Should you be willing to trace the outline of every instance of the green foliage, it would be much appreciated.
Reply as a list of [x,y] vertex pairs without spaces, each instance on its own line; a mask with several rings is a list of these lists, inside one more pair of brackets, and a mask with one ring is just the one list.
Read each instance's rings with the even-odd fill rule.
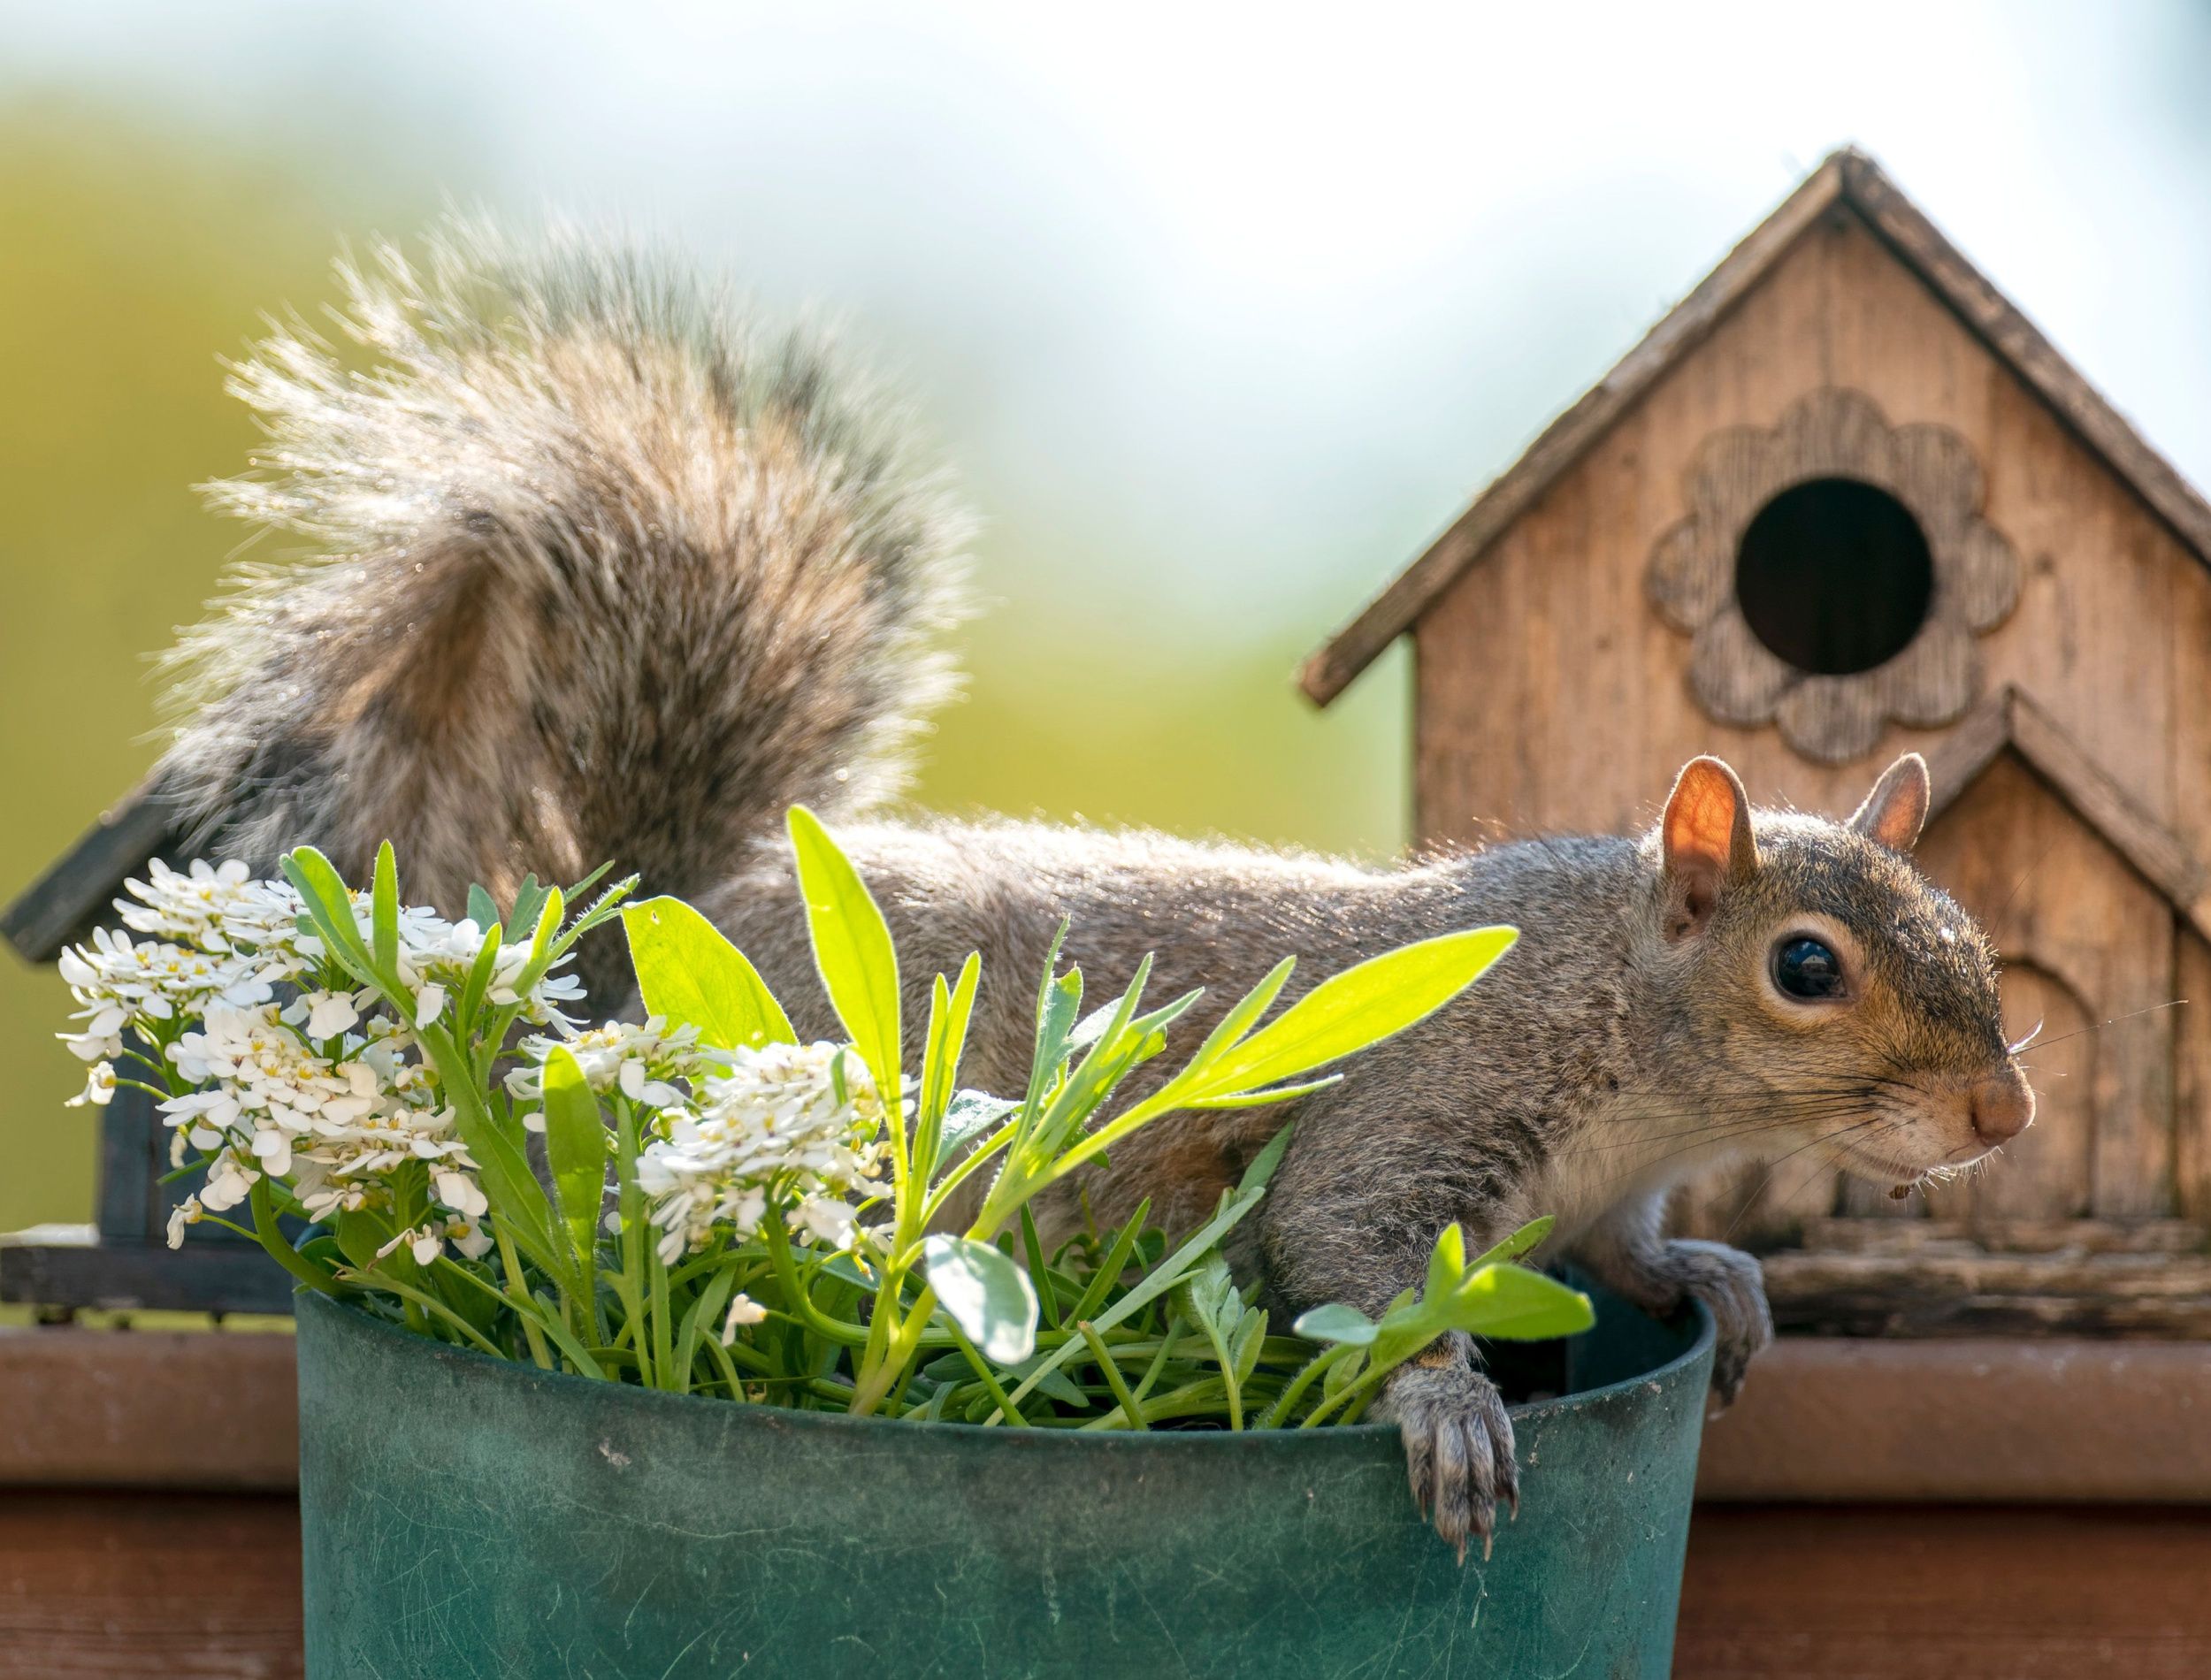
[[[1221,1243],[1260,1203],[1291,1139],[1281,1126],[1195,1231],[1162,1233],[1144,1204],[1113,1224],[1094,1218],[1085,1172],[1139,1129],[1176,1111],[1276,1103],[1329,1083],[1343,1059],[1448,1005],[1514,942],[1511,928],[1468,929],[1392,951],[1325,980],[1277,1012],[1297,965],[1286,958],[1229,1008],[1185,1059],[1168,1058],[1174,1030],[1201,995],[1146,1004],[1149,964],[1086,1014],[1084,976],[1052,951],[1037,989],[1030,1074],[1019,1097],[964,1089],[960,1065],[982,980],[979,958],[934,981],[918,1059],[908,1066],[896,951],[867,885],[812,813],[794,809],[790,827],[817,970],[850,1046],[802,1046],[756,970],[696,911],[665,897],[624,907],[625,882],[571,919],[562,890],[526,882],[503,919],[487,893],[471,895],[480,946],[441,958],[466,977],[434,984],[405,924],[389,847],[360,895],[312,848],[285,859],[321,970],[301,986],[378,997],[449,1106],[466,1157],[402,1165],[294,1249],[276,1235],[275,1216],[298,1208],[279,1174],[254,1185],[254,1233],[306,1283],[379,1304],[423,1334],[591,1377],[765,1404],[1033,1428],[1308,1425],[1357,1419],[1394,1368],[1447,1333],[1521,1338],[1570,1334],[1589,1325],[1587,1298],[1514,1263],[1549,1229],[1541,1220],[1469,1263],[1457,1226],[1438,1237],[1424,1283],[1374,1321],[1342,1304],[1307,1312],[1286,1335],[1237,1287]],[[516,1015],[583,935],[619,913],[652,1022],[515,1044]],[[446,1253],[434,1220],[471,1189],[432,1172],[457,1165],[471,1170],[489,1208],[476,1252]],[[520,1085],[502,1073],[518,1047],[536,1068]],[[525,1143],[532,1127],[545,1138],[542,1178]]]
[[693,907],[665,896],[621,909],[640,997],[652,1015],[696,1025],[703,1042],[724,1048],[797,1041],[787,1017],[751,963]]

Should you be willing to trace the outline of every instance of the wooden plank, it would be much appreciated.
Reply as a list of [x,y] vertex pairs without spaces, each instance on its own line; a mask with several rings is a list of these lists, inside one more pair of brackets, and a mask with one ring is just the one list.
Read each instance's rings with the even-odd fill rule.
[[157,1310],[289,1314],[293,1280],[256,1245],[239,1241],[190,1241],[173,1252],[162,1242],[106,1242],[89,1226],[50,1226],[0,1235],[0,1302],[74,1310]]
[[2163,1254],[1819,1253],[1809,1249],[1769,1255],[1763,1262],[1767,1292],[1777,1326],[1823,1335],[1937,1338],[2066,1335],[2153,1339],[2211,1339],[2211,1257]]
[[1716,1501],[2211,1502],[2211,1435],[2201,1417],[2211,1391],[2211,1347],[2183,1343],[2112,1342],[2071,1339],[1890,1341],[1785,1336],[1758,1357],[1736,1405],[1707,1424],[1699,1470],[1699,1498]]
[[2200,1512],[2134,1508],[1823,1508],[1802,1507],[1698,1508],[1691,1527],[1673,1673],[1682,1680],[2196,1680],[2211,1672],[2211,1523]]
[[1840,155],[1825,161],[1593,387],[1548,426],[1521,457],[1488,486],[1430,548],[1362,609],[1305,663],[1299,683],[1312,700],[1325,706],[1366,668],[1450,583],[1511,524],[1684,354],[1703,340],[1733,306],[1840,194]]
[[2118,1221],[2085,1218],[2016,1218],[1995,1222],[1933,1218],[1898,1225],[1873,1226],[1849,1218],[1808,1221],[1802,1233],[1806,1248],[1823,1252],[1880,1254],[1900,1258],[1919,1253],[1981,1254],[1985,1253],[2095,1255],[2109,1253],[2192,1255],[2211,1251],[2211,1232],[2197,1218],[2178,1218]]
[[9,1680],[281,1680],[304,1672],[298,1517],[295,1501],[275,1495],[145,1494],[57,1489],[12,1491],[0,1505],[0,1676]]
[[2184,1219],[2211,1222],[2211,944],[2192,930],[2184,929],[2177,943],[2175,994],[2181,1001],[2174,1011],[2176,1071],[2175,1210]]
[[164,798],[157,774],[112,806],[77,843],[0,913],[0,933],[27,961],[51,962],[66,943],[83,938],[109,914],[110,904],[125,880],[175,842],[174,812]]
[[0,1332],[0,1419],[36,1420],[34,1427],[0,1427],[0,1486],[44,1485],[158,1487],[233,1492],[284,1490],[296,1485],[297,1434],[294,1340],[288,1333],[265,1332],[155,1332],[42,1327]]

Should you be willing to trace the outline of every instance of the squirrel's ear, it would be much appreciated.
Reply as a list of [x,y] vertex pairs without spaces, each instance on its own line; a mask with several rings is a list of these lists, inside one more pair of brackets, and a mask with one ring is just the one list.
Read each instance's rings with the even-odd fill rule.
[[1900,757],[1886,769],[1848,824],[1852,829],[1894,851],[1907,853],[1917,840],[1931,804],[1931,781],[1925,760],[1915,752]]
[[1669,798],[1661,824],[1664,874],[1669,891],[1666,933],[1676,940],[1699,929],[1709,919],[1725,887],[1750,874],[1758,866],[1748,800],[1741,782],[1730,767],[1714,757],[1699,757],[1682,768]]

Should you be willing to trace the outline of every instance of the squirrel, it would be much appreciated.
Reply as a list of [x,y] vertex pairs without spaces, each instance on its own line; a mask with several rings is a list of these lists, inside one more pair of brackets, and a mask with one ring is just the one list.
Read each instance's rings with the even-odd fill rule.
[[[1309,854],[1021,821],[885,821],[916,733],[953,686],[945,631],[962,615],[966,522],[891,402],[840,370],[817,337],[762,334],[725,295],[675,265],[569,234],[524,243],[450,224],[419,265],[390,246],[341,265],[341,324],[375,363],[363,372],[304,331],[279,328],[232,373],[269,436],[248,475],[210,487],[218,507],[307,539],[303,554],[241,575],[170,657],[178,723],[161,781],[198,849],[262,866],[310,841],[356,879],[388,836],[414,892],[455,914],[471,881],[509,895],[526,870],[570,880],[608,859],[698,905],[750,957],[809,1036],[835,1031],[813,971],[780,818],[794,801],[822,812],[884,906],[920,1014],[929,978],[980,951],[987,976],[969,1035],[969,1080],[1010,1091],[1028,1077],[1033,988],[1058,924],[1092,985],[1118,991],[1149,952],[1160,986],[1207,989],[1199,1032],[1279,954],[1298,954],[1300,982],[1423,936],[1482,923],[1519,926],[1520,944],[1465,997],[1343,1066],[1342,1081],[1288,1106],[1170,1116],[1122,1145],[1083,1188],[1098,1211],[1124,1217],[1147,1196],[1163,1225],[1195,1224],[1287,1119],[1296,1126],[1267,1196],[1236,1233],[1235,1270],[1281,1311],[1340,1301],[1373,1314],[1420,1279],[1435,1236],[1455,1220],[1476,1250],[1545,1212],[1558,1219],[1548,1249],[1650,1311],[1702,1301],[1718,1325],[1713,1388],[1724,1405],[1772,1332],[1756,1260],[1720,1244],[1667,1238],[1661,1221],[1669,1188],[1712,1165],[1813,1152],[1887,1186],[1970,1164],[2028,1126],[2034,1097],[2003,1034],[1991,942],[1909,859],[1931,798],[1924,763],[1900,758],[1846,821],[1753,807],[1737,775],[1711,757],[1687,764],[1647,834],[1512,843],[1373,868]],[[1392,1375],[1378,1410],[1402,1429],[1415,1498],[1459,1552],[1519,1499],[1511,1422],[1468,1339],[1456,1335]],[[585,959],[601,1008],[621,997],[627,970],[604,951]]]

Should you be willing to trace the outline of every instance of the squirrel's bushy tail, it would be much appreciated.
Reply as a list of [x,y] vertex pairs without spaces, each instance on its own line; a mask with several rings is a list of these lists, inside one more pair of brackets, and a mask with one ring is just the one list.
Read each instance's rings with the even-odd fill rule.
[[300,329],[279,331],[234,371],[233,388],[259,412],[269,435],[249,475],[211,487],[217,507],[307,541],[303,555],[248,567],[170,657],[179,731],[162,773],[197,851],[269,867],[285,848],[311,841],[359,880],[384,838],[396,844],[408,897],[455,913],[472,880],[504,899],[524,872],[569,881],[605,861],[644,874],[646,890],[689,894],[718,879],[792,801],[844,811],[896,791],[911,738],[953,681],[939,634],[957,615],[964,523],[898,436],[896,411],[831,370],[817,341],[758,334],[724,295],[671,266],[565,234],[526,248],[457,225],[435,236],[420,266],[388,247],[340,268],[348,299],[338,318],[370,366]]

